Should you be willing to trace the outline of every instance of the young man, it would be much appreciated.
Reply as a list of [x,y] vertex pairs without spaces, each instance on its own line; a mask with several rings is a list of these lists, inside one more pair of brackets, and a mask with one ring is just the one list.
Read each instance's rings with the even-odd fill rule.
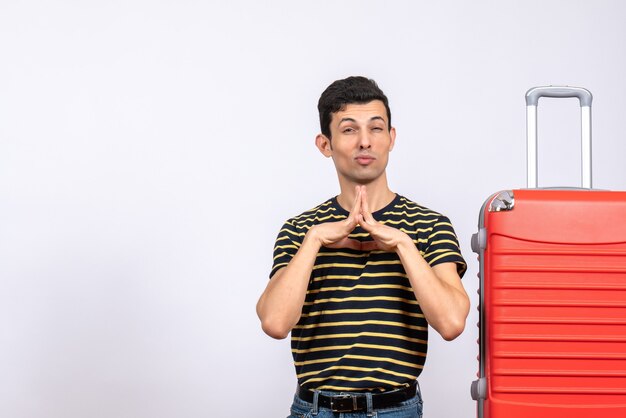
[[364,416],[393,417],[421,417],[422,403],[416,380],[425,362],[429,324],[447,340],[455,339],[463,330],[469,310],[469,300],[460,279],[466,268],[453,228],[448,218],[391,191],[387,184],[386,166],[396,138],[387,98],[374,81],[363,77],[350,77],[333,82],[321,95],[318,105],[322,133],[316,137],[316,146],[323,155],[333,159],[341,190],[340,194],[286,222],[278,234],[270,280],[257,305],[257,312],[265,332],[273,338],[283,339],[291,332],[292,351],[299,385],[291,411],[293,418],[309,414],[321,418],[336,417],[343,412],[351,413],[350,417]]

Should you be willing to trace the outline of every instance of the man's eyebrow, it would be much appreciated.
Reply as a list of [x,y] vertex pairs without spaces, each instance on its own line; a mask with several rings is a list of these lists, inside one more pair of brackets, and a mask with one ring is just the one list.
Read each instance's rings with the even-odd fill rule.
[[[339,124],[346,122],[356,122],[356,120],[352,118],[348,117],[345,117],[339,120]],[[385,119],[381,116],[374,116],[369,119],[370,123],[371,121],[380,120],[384,122],[385,122]]]

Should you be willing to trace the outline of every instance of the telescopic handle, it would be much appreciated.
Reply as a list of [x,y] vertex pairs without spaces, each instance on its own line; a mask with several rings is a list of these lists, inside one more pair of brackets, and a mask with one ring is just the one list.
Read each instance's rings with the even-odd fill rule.
[[563,98],[578,98],[580,102],[580,107],[591,107],[593,97],[590,91],[584,88],[567,86],[545,86],[541,87],[535,87],[528,90],[526,94],[526,103],[528,107],[532,105],[537,106],[540,97]]
[[560,86],[545,86],[543,87],[535,87],[528,90],[526,94],[527,114],[527,187],[532,188],[536,188],[538,184],[537,164],[537,108],[538,102],[540,97],[563,98],[578,98],[581,109],[581,142],[582,188],[592,188],[592,182],[591,123],[591,113],[592,95],[589,90],[580,87]]

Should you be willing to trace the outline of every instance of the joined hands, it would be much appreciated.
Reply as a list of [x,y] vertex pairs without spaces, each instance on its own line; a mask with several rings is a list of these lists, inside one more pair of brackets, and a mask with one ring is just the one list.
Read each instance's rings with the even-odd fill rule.
[[[344,220],[336,222],[329,222],[317,225],[311,228],[312,237],[318,241],[320,245],[329,248],[346,248],[364,251],[380,250],[389,251],[395,251],[400,243],[404,240],[411,240],[406,234],[398,229],[387,226],[375,220],[372,215],[368,205],[366,187],[361,185],[355,187],[355,199],[351,210],[348,217]],[[348,237],[351,232],[359,225],[370,234],[372,240],[362,242]]]

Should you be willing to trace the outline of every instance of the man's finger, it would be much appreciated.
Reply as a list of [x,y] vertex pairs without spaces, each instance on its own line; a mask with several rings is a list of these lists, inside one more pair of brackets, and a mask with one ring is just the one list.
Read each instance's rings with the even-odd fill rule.
[[361,245],[360,249],[363,251],[371,251],[378,250],[380,249],[376,241],[365,241],[360,243]]
[[346,249],[361,250],[361,243],[357,240],[348,238],[344,238],[334,243],[332,243],[325,245],[325,247],[335,249]]
[[372,237],[375,237],[377,227],[377,223],[372,217],[372,220],[368,222],[364,218],[363,214],[359,214],[359,218],[358,220],[359,224],[366,232],[370,233]]
[[353,206],[352,213],[358,214],[361,210],[362,204],[362,191],[361,187],[357,186],[355,188],[355,197]]
[[324,246],[327,248],[336,249],[349,249],[363,251],[370,251],[379,250],[380,248],[375,241],[366,241],[362,242],[355,239],[345,238],[334,243],[330,243]]
[[358,215],[361,211],[362,207],[362,202],[361,189],[358,185],[355,188],[355,197],[352,209],[348,217],[349,222],[355,225],[358,223]]
[[372,215],[370,211],[369,206],[367,199],[367,194],[366,189],[364,186],[363,189],[361,196],[361,212],[363,220],[371,224],[376,222]]

